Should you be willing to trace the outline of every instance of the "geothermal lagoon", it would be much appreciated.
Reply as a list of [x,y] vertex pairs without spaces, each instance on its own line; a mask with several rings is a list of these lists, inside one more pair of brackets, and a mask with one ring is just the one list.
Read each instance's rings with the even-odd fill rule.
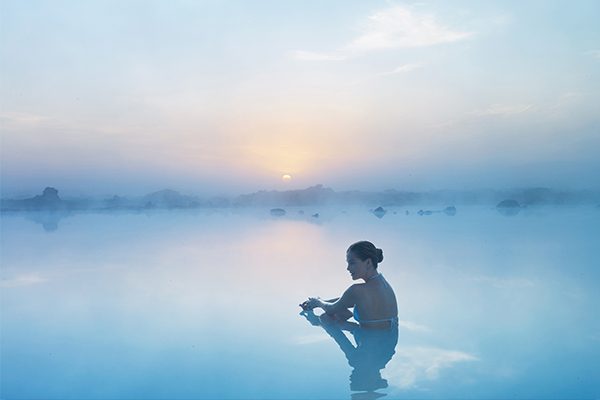
[[[456,213],[420,214],[418,207],[390,207],[379,217],[364,207],[323,207],[285,208],[285,215],[270,213],[270,207],[176,210],[149,210],[142,212],[2,212],[1,327],[1,398],[162,399],[390,398],[600,398],[600,268],[600,210],[593,206],[532,206],[507,214],[486,206],[457,206]],[[345,264],[345,249],[357,240],[370,240],[385,251],[379,270],[395,289],[399,305],[400,327],[392,358],[377,372],[382,387],[372,390],[352,390],[350,377],[357,376],[339,342],[354,345],[354,337],[346,332],[336,338],[301,314],[298,304],[309,296],[337,297],[352,283]]]

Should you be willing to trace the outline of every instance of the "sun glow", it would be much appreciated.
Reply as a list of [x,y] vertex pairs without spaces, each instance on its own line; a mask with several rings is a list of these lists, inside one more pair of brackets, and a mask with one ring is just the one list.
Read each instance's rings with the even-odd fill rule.
[[291,180],[291,176],[289,174],[285,174],[284,176],[283,174],[282,181],[285,182],[289,182]]

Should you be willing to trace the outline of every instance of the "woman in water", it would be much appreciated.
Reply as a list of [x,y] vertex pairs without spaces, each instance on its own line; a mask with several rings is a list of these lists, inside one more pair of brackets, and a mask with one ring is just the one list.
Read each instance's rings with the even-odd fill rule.
[[[398,326],[398,313],[395,293],[389,284],[377,270],[377,266],[383,259],[383,253],[381,249],[377,249],[371,242],[363,241],[352,244],[347,250],[346,257],[349,271],[353,280],[363,279],[364,283],[355,284],[349,287],[339,299],[323,300],[319,297],[312,297],[299,305],[306,311],[321,307],[325,312],[319,319],[324,323],[334,323],[348,320],[352,315],[361,328],[380,330],[378,329],[394,328]],[[353,308],[353,313],[348,309]]]

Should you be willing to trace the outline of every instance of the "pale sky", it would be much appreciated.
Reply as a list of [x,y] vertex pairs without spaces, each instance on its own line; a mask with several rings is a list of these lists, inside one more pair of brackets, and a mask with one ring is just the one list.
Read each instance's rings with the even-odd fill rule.
[[2,0],[0,8],[2,197],[41,193],[45,186],[55,186],[62,195],[138,195],[166,188],[188,193],[246,193],[262,190],[305,188],[320,183],[335,190],[407,190],[542,187],[573,189],[600,188],[600,7],[599,1],[446,1],[424,2],[384,1],[30,1]]

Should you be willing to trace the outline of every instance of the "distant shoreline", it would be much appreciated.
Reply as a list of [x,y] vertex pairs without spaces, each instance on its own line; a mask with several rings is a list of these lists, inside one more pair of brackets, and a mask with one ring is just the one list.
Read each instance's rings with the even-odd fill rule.
[[224,196],[204,197],[184,195],[175,190],[167,189],[136,197],[124,197],[116,195],[101,200],[83,196],[75,199],[61,199],[56,188],[47,187],[40,195],[25,199],[1,199],[1,212],[40,211],[63,211],[87,210],[110,211],[142,211],[156,209],[193,209],[263,207],[344,206],[390,207],[407,206],[433,206],[482,205],[497,206],[501,201],[511,200],[523,206],[542,205],[579,205],[583,204],[600,205],[600,191],[583,190],[575,191],[562,191],[545,188],[535,188],[504,190],[485,189],[471,190],[442,190],[423,192],[400,191],[393,189],[377,192],[355,191],[335,191],[322,185],[315,185],[305,189],[281,191],[268,191],[262,190],[254,193],[228,197]]

